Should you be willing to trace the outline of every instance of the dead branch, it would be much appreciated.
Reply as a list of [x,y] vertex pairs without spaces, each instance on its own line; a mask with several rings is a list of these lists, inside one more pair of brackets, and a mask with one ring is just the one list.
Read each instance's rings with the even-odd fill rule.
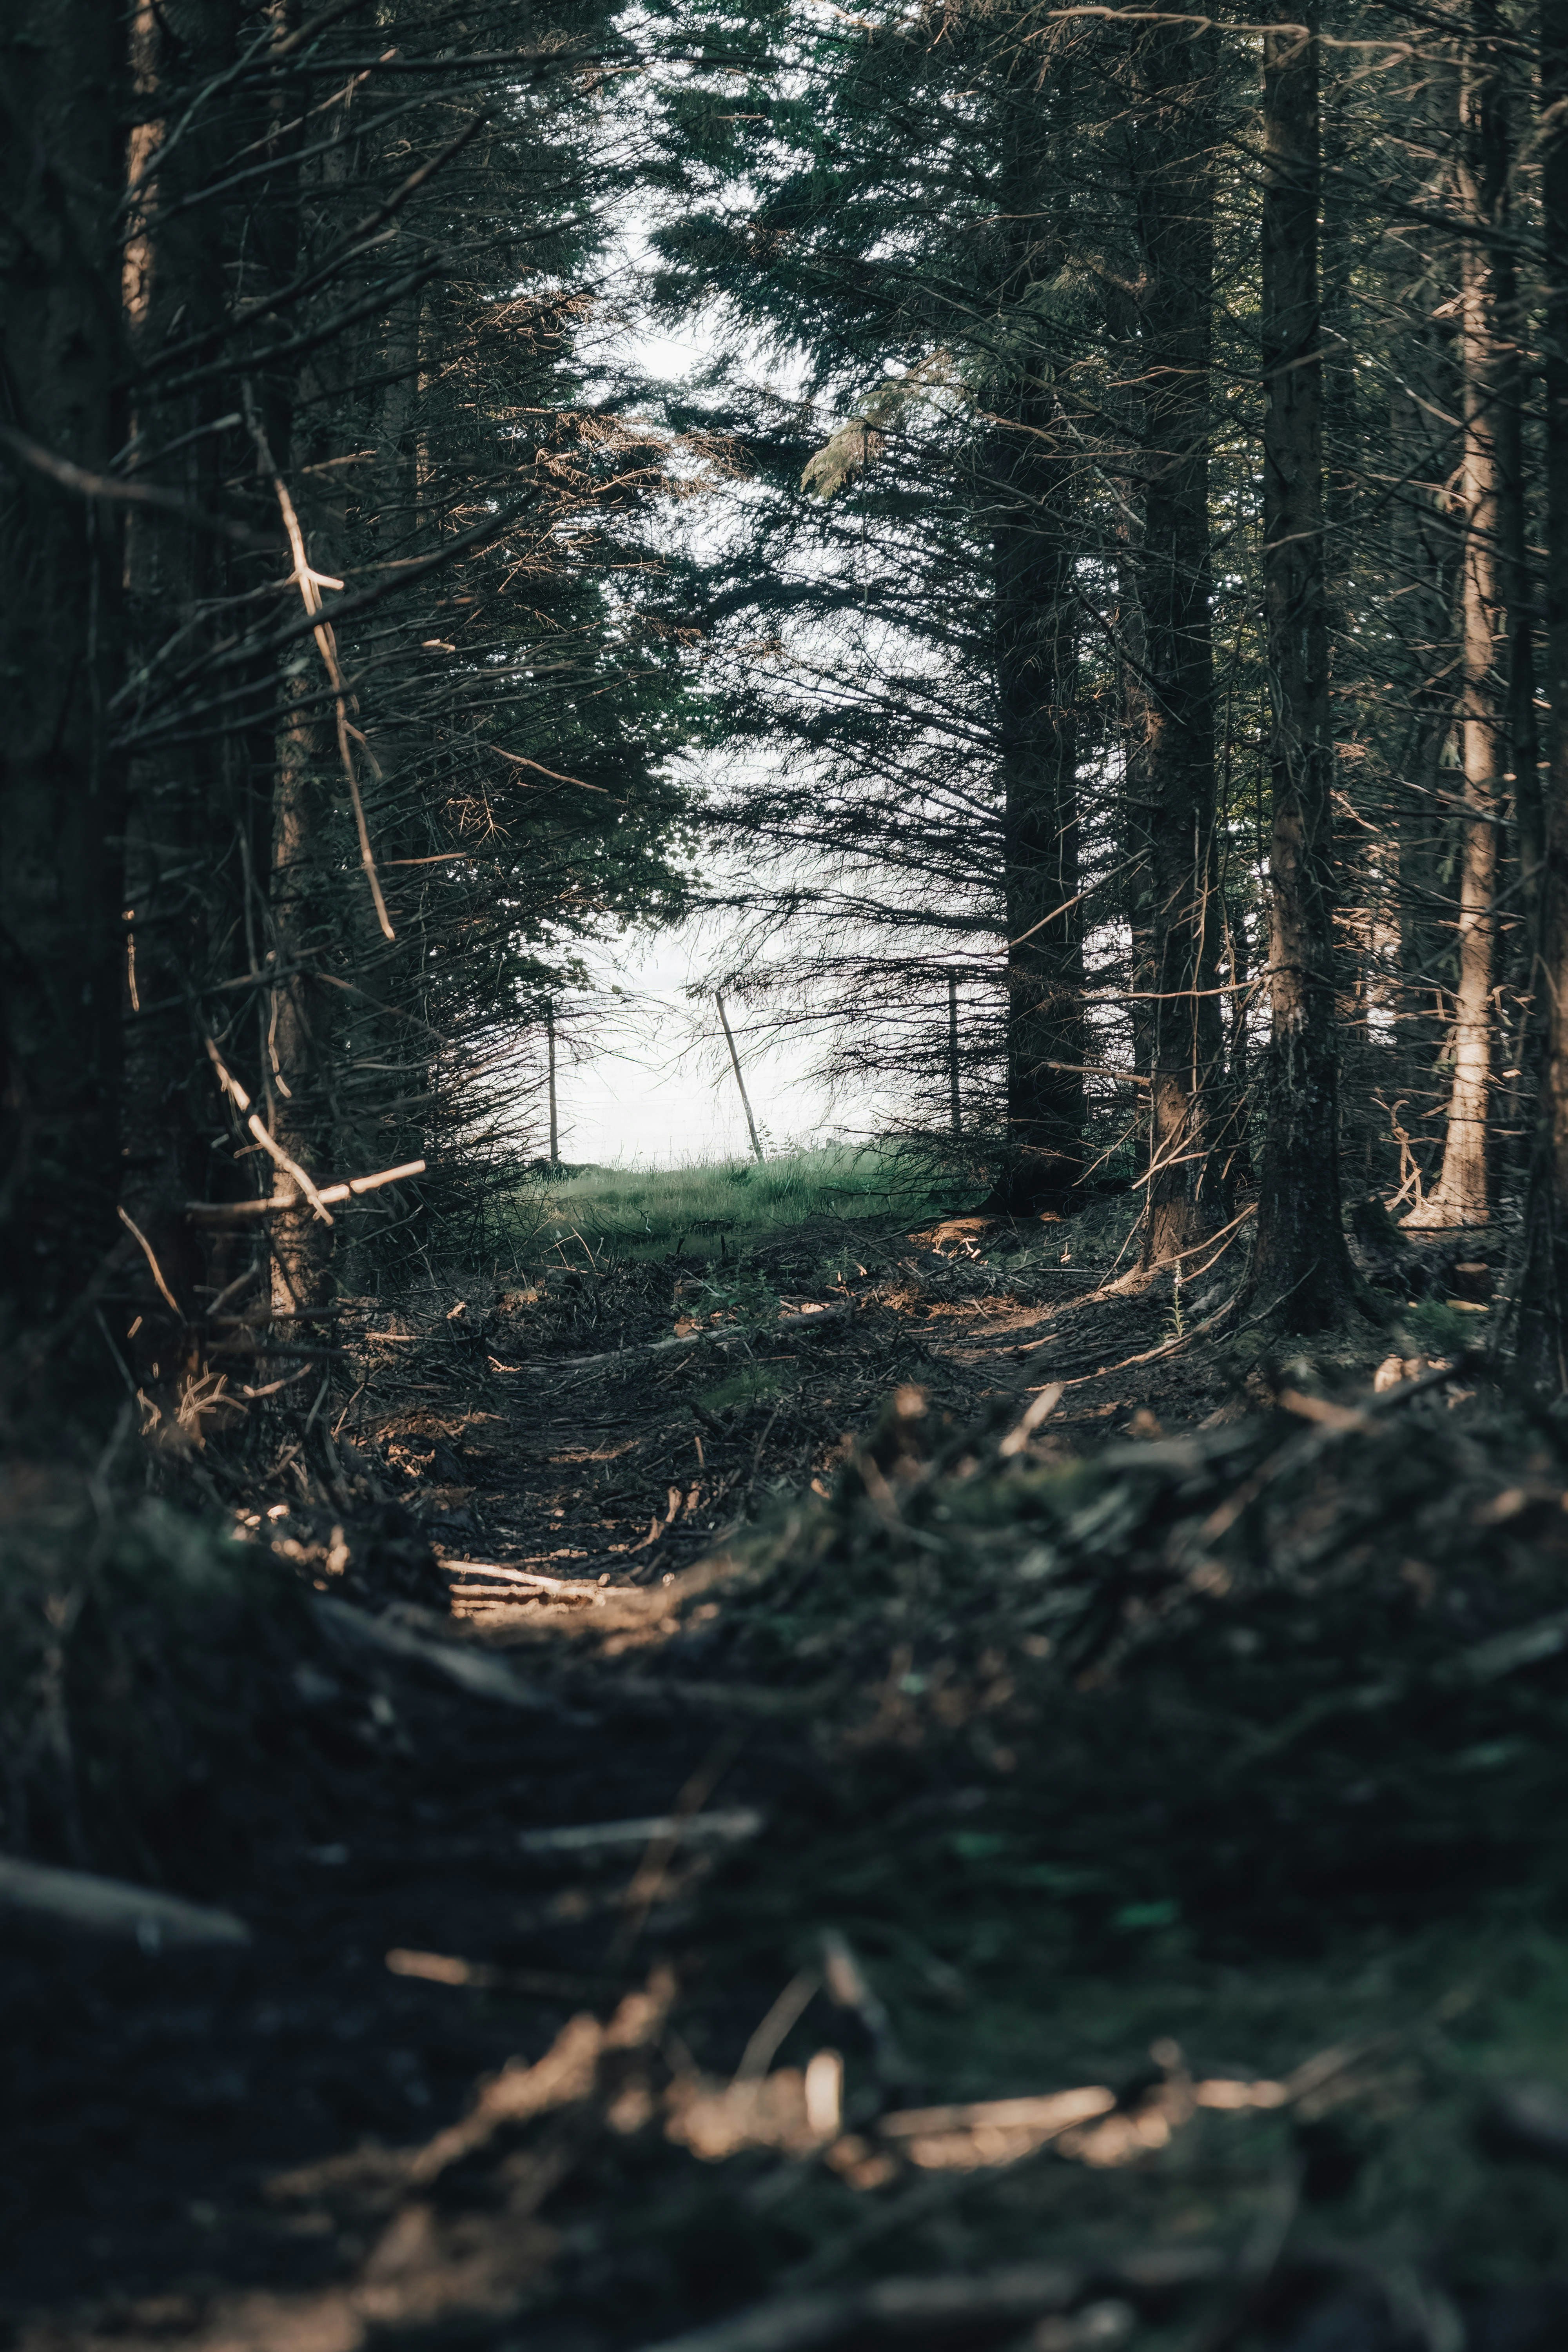
[[[535,1359],[516,1362],[498,1358],[492,1352],[489,1360],[497,1368],[510,1371],[537,1370],[553,1374],[571,1373],[610,1363],[628,1363],[646,1358],[708,1345],[729,1346],[758,1335],[741,1328],[720,1328],[590,1356],[561,1360]],[[769,1329],[769,1335],[816,1328],[851,1314],[855,1301],[846,1301],[809,1312],[782,1317]]]
[[[285,1196],[278,1194],[233,1202],[186,1202],[184,1213],[196,1223],[216,1224],[247,1221],[285,1212],[297,1204]],[[315,1190],[313,1197],[320,1202],[337,1204],[426,1172],[427,1162],[421,1159],[364,1177],[340,1181]]]
[[0,1857],[0,1915],[18,1921],[133,1943],[149,1955],[164,1949],[238,1947],[250,1943],[249,1927],[231,1914],[94,1874],[40,1865],[10,1857]]
[[649,2348],[646,2352],[798,2352],[848,2338],[939,2336],[959,2328],[1021,2323],[1069,2310],[1089,2290],[1090,2273],[1052,2263],[1023,2263],[976,2276],[889,2277],[867,2286],[784,2297]]
[[764,1816],[754,1808],[745,1807],[679,1816],[670,1815],[521,1832],[517,1843],[528,1853],[586,1853],[639,1848],[656,1841],[685,1844],[724,1844],[744,1843],[764,1827]]
[[524,1682],[498,1658],[423,1633],[388,1618],[378,1618],[330,1596],[318,1596],[312,1604],[318,1622],[328,1639],[338,1648],[374,1654],[429,1668],[469,1696],[494,1701],[525,1712],[550,1714],[561,1712],[559,1702]]

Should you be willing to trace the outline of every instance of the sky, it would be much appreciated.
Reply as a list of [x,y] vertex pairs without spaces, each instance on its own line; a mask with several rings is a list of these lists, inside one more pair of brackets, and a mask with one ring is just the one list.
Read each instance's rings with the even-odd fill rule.
[[[627,1010],[622,1022],[590,1028],[580,1062],[561,1057],[557,1084],[561,1157],[569,1162],[667,1168],[713,1158],[748,1157],[752,1147],[712,1000],[695,1004],[685,992],[692,981],[733,961],[723,950],[735,919],[715,909],[668,931],[636,931],[585,953],[596,997],[614,987],[625,991]],[[753,1110],[769,1152],[832,1140],[838,1131],[828,1089],[810,1074],[821,1043],[797,1035],[776,1045],[748,1034],[744,1008],[730,1006]],[[690,380],[713,358],[716,345],[712,322],[700,317],[673,331],[649,317],[637,290],[648,250],[643,224],[634,220],[621,226],[623,290],[620,302],[610,306],[606,352],[654,380],[672,384]]]
[[[557,1082],[561,1155],[568,1162],[668,1168],[707,1159],[751,1156],[746,1122],[711,998],[694,1003],[684,992],[694,976],[717,966],[726,918],[711,914],[665,932],[634,932],[588,959],[600,990],[618,986],[626,992],[626,1012],[620,1036],[590,1034],[583,1061],[561,1057]],[[750,1034],[743,1007],[729,1005],[752,1108],[769,1151],[830,1140],[835,1130],[827,1089],[810,1076],[816,1047],[799,1036],[775,1045]]]

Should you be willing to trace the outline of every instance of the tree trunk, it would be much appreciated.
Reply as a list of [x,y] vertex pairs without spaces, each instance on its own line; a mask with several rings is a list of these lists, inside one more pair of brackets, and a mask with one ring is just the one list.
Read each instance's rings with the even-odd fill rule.
[[1506,971],[1513,1002],[1510,1042],[1501,1091],[1494,1085],[1494,1118],[1501,1112],[1507,1137],[1506,1162],[1510,1175],[1527,1185],[1534,1108],[1531,1092],[1533,1023],[1531,980],[1537,898],[1544,845],[1535,674],[1533,583],[1529,549],[1528,495],[1523,425],[1526,388],[1523,350],[1528,318],[1521,298],[1516,257],[1505,240],[1510,230],[1513,157],[1510,87],[1514,68],[1497,0],[1477,0],[1478,56],[1487,71],[1479,92],[1482,204],[1485,218],[1501,233],[1492,248],[1494,428],[1498,510],[1498,583],[1507,638],[1506,679],[1507,710],[1502,782],[1511,796],[1518,896],[1507,915]]
[[[319,635],[296,681],[285,676],[273,785],[268,898],[272,949],[280,978],[272,988],[263,1073],[268,1122],[280,1147],[314,1179],[329,1179],[337,1151],[354,1143],[340,1099],[345,1076],[339,1051],[346,1001],[320,977],[341,958],[344,921],[340,877],[353,862],[345,826],[335,806],[342,787],[342,739],[331,709],[297,707],[329,683],[331,675]],[[342,476],[336,468],[353,411],[342,386],[353,380],[356,344],[352,337],[327,346],[302,362],[286,420],[279,399],[279,426],[289,436],[271,454],[279,476],[308,467],[331,468],[315,478],[326,485],[296,510],[299,543],[314,571],[341,578],[345,559]],[[270,1220],[273,1305],[280,1311],[321,1306],[332,1293],[336,1228],[299,1196],[293,1181],[278,1169],[274,1195],[289,1203]],[[317,200],[341,184],[348,169],[349,145],[342,140],[300,167],[295,178],[301,250],[308,250],[310,231],[331,208]],[[357,893],[349,924],[363,919]],[[298,562],[291,533],[289,567]]]
[[[1400,989],[1400,1097],[1422,1184],[1429,1173],[1432,1138],[1425,1123],[1438,1112],[1433,1077],[1447,1038],[1438,977],[1446,951],[1441,913],[1447,904],[1438,884],[1445,824],[1441,814],[1442,760],[1451,730],[1451,699],[1446,682],[1454,568],[1429,486],[1443,467],[1431,446],[1431,421],[1402,387],[1392,404],[1390,438],[1394,467],[1407,485],[1392,521],[1394,563],[1404,631],[1409,649],[1409,722],[1402,763],[1408,783],[1398,798],[1395,824]],[[1431,380],[1437,367],[1437,353],[1424,337],[1412,347],[1405,372],[1411,382]]]
[[[1459,589],[1462,692],[1458,724],[1465,810],[1458,919],[1458,971],[1451,1045],[1452,1078],[1439,1184],[1403,1223],[1423,1230],[1486,1224],[1489,1216],[1489,1135],[1499,828],[1501,812],[1498,786],[1500,721],[1494,661],[1499,616],[1499,468],[1495,437],[1498,397],[1499,306],[1493,250],[1470,238],[1463,257],[1464,438],[1458,500],[1464,522]],[[1489,211],[1482,115],[1489,61],[1472,53],[1461,96],[1460,200],[1468,223],[1482,225]]]
[[[206,1272],[204,1249],[183,1213],[189,1199],[212,1197],[228,1171],[214,1171],[212,1073],[193,1030],[193,1003],[204,990],[245,971],[232,916],[246,887],[240,841],[246,814],[230,750],[175,741],[132,756],[126,827],[125,894],[134,981],[123,1105],[125,1207],[148,1237],[177,1297],[187,1306]],[[163,163],[159,143],[197,90],[212,83],[234,60],[238,15],[225,0],[143,0],[132,18],[132,62],[139,109],[148,119],[131,142],[132,184],[124,291],[135,383],[132,443],[138,480],[174,493],[196,511],[217,511],[226,460],[243,442],[212,429],[227,406],[228,386],[210,383],[164,397],[152,371],[165,344],[205,331],[217,349],[227,313],[223,247],[208,206],[192,200],[242,142],[233,116],[216,104],[196,110]],[[157,722],[159,649],[231,587],[239,569],[226,545],[173,515],[136,508],[128,520],[126,571],[133,659],[151,671],[150,716]],[[169,1311],[148,1276],[135,1355],[138,1374],[151,1384],[154,1360],[168,1373]],[[200,646],[193,631],[182,641],[186,660]]]
[[[60,486],[13,446],[0,446],[0,656],[5,707],[0,757],[0,1340],[17,1405],[45,1420],[53,1401],[79,1409],[119,1375],[93,1322],[79,1312],[109,1250],[124,1236],[116,1220],[125,947],[122,905],[123,763],[114,747],[109,705],[119,677],[122,632],[122,539],[117,506]],[[0,423],[61,459],[102,478],[125,437],[116,204],[123,187],[123,13],[108,0],[12,0],[0,40]]]
[[1536,1027],[1537,1118],[1521,1263],[1513,1289],[1521,1364],[1527,1373],[1556,1393],[1568,1390],[1568,24],[1553,0],[1542,0],[1539,20],[1542,62],[1542,181],[1545,289],[1544,362],[1547,459],[1545,683],[1549,700],[1543,862],[1536,905],[1535,986],[1545,1003]]
[[1321,180],[1317,16],[1281,9],[1263,41],[1266,165],[1262,240],[1262,356],[1268,399],[1264,432],[1264,576],[1271,720],[1271,1030],[1253,1287],[1264,1308],[1289,1331],[1310,1334],[1340,1321],[1352,1298],[1352,1276],[1341,1218],[1334,970],[1333,766],[1324,583],[1321,368],[1318,290],[1318,208]]
[[1028,297],[1060,261],[1060,240],[1049,222],[1047,100],[1022,73],[1004,90],[1005,164],[997,192],[1006,236],[1001,302],[1016,320],[1017,348],[995,396],[1007,420],[989,441],[994,677],[1001,777],[1006,933],[1008,1163],[992,1194],[993,1208],[1026,1215],[1066,1204],[1083,1181],[1085,1123],[1082,920],[1079,897],[1075,616],[1070,581],[1071,546],[1054,441],[1057,426],[1050,352],[1027,314]]
[[1224,923],[1217,886],[1215,705],[1208,496],[1215,190],[1203,87],[1212,73],[1212,43],[1174,24],[1147,33],[1140,46],[1141,110],[1135,169],[1137,232],[1144,266],[1139,310],[1144,413],[1142,527],[1138,564],[1146,683],[1140,698],[1145,735],[1136,770],[1149,805],[1147,835],[1152,919],[1150,1151],[1144,1265],[1182,1255],[1226,1220],[1228,1190],[1223,1148],[1223,1029],[1218,992]]
[[[281,732],[274,794],[270,904],[273,951],[283,977],[273,988],[268,1066],[264,1073],[268,1124],[281,1148],[319,1181],[327,1178],[326,1153],[335,1128],[332,991],[312,983],[312,970],[325,958],[342,916],[331,890],[334,877],[327,834],[335,751],[321,723],[303,715]],[[287,1204],[270,1220],[273,1306],[280,1312],[321,1305],[331,1291],[334,1228],[300,1199],[293,1181],[279,1169],[273,1194]]]

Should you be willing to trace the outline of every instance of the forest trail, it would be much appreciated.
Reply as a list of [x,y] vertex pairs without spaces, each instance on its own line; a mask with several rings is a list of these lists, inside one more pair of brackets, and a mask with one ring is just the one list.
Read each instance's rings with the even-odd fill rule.
[[[984,1581],[1008,1459],[1037,1479],[1103,1454],[1106,1506],[1079,1514],[1101,1587],[1106,1527],[1249,1491],[1301,1460],[1316,1526],[1394,1481],[1390,1545],[1434,1554],[1433,1484],[1362,1415],[1329,1407],[1302,1438],[1266,1438],[1200,1334],[1173,1347],[1170,1282],[1063,1265],[1061,1235],[828,1229],[821,1223],[720,1258],[584,1268],[367,1313],[373,1374],[357,1438],[340,1429],[344,1479],[381,1496],[382,1533],[434,1537],[457,1622],[394,1602],[389,1644],[324,1652],[301,1671],[336,1760],[300,1814],[201,1890],[231,1906],[254,1939],[244,1952],[135,1958],[11,1953],[5,2317],[17,2352],[356,2352],[412,2343],[742,2352],[728,2316],[760,2306],[756,2342],[1164,2349],[1202,2340],[1295,2348],[1320,2314],[1361,2298],[1352,2352],[1393,2352],[1375,2263],[1308,2243],[1279,2252],[1303,2195],[1327,2210],[1360,2175],[1356,2133],[1405,2133],[1403,2160],[1450,2171],[1475,2092],[1433,2058],[1440,2020],[1510,1969],[1510,2022],[1487,2025],[1488,2063],[1530,2074],[1568,1957],[1538,1941],[1529,1968],[1500,1956],[1483,1902],[1462,1928],[1448,1896],[1391,1942],[1368,1885],[1399,1864],[1373,1858],[1383,1824],[1334,1824],[1295,1891],[1279,1879],[1279,1799],[1262,1775],[1254,1826],[1206,1755],[1248,1687],[1094,1729],[1094,1694],[1069,1703],[1084,1715],[1053,1765],[1007,1730],[1015,1681],[1051,1650]],[[1286,1696],[1263,1701],[1265,1746],[1343,1639],[1316,1603],[1289,1637]],[[1207,1955],[1173,1937],[1160,1856],[1171,1853],[1227,1924]],[[954,1542],[972,1596],[926,1640],[921,1549]],[[865,1501],[824,1507],[845,1563],[807,1593],[812,1483]],[[1516,2131],[1537,2236],[1558,2225],[1538,2162],[1555,2125]],[[908,1601],[857,1591],[879,1543],[908,1541]],[[1335,1411],[1389,1466],[1325,1476]],[[1499,2227],[1489,2200],[1521,2196],[1520,2168],[1496,2165],[1458,2235]],[[1525,1506],[1507,1464],[1481,1472],[1503,1542]],[[1563,2301],[1520,2306],[1519,2352],[1557,2342]],[[1204,1654],[1205,1675],[1247,1672],[1249,1620]],[[1335,1884],[1339,1943],[1293,1957]],[[479,1652],[501,1685],[456,1688],[441,1662]],[[898,1499],[950,1463],[923,1533]],[[271,1511],[277,1542],[310,1551],[311,1514]],[[1455,1886],[1477,1881],[1472,1827],[1453,1830]],[[1288,1804],[1333,1812],[1348,1765]],[[942,1536],[972,1493],[988,1537]],[[1024,1444],[1019,1421],[1059,1381],[1064,1393]],[[1411,1444],[1452,1454],[1447,1409]],[[1489,1722],[1454,1719],[1451,1736],[1484,1749]]]
[[[429,1533],[439,1558],[556,1577],[652,1582],[679,1570],[728,1534],[768,1496],[819,1483],[900,1381],[913,1381],[960,1423],[1025,1408],[1049,1383],[1064,1384],[1047,1433],[1064,1453],[1120,1433],[1187,1428],[1242,1392],[1181,1337],[1169,1271],[1146,1278],[1120,1260],[1115,1226],[1068,1264],[1077,1225],[958,1216],[924,1222],[818,1219],[751,1241],[683,1243],[658,1262],[596,1261],[589,1243],[554,1267],[484,1286],[447,1285],[405,1297],[395,1318],[374,1317],[361,1455]],[[496,1588],[479,1603],[479,1576],[454,1575],[453,1605],[503,1624],[512,1613]],[[1368,1335],[1367,1374],[1380,1349]]]

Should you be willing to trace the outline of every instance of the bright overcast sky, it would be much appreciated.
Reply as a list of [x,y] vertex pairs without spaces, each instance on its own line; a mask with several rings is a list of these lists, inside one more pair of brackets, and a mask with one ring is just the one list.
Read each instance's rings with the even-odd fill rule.
[[[685,993],[688,985],[730,962],[723,945],[735,919],[716,910],[667,932],[634,931],[586,956],[598,991],[619,985],[627,998],[627,1018],[607,1029],[595,1022],[582,1043],[585,1058],[574,1065],[563,1052],[558,1072],[560,1150],[566,1162],[669,1167],[707,1159],[750,1155],[745,1119],[711,1001],[695,1004]],[[823,1042],[802,1034],[771,1049],[746,1035],[746,1011],[731,1006],[752,1104],[768,1150],[780,1150],[833,1140],[835,1104],[809,1073]],[[713,358],[714,341],[700,320],[686,331],[668,332],[641,308],[637,281],[647,266],[647,247],[637,223],[622,230],[626,278],[610,343],[648,378],[672,383],[688,381]]]
[[[634,933],[591,959],[602,986],[619,983],[627,998],[626,1036],[595,1047],[591,1034],[583,1062],[561,1056],[557,1087],[562,1158],[570,1162],[672,1167],[694,1160],[751,1154],[745,1121],[711,999],[694,1003],[684,992],[691,979],[717,964],[726,918],[714,915],[661,933]],[[748,1036],[744,1008],[730,1006],[752,1104],[768,1148],[780,1149],[829,1140],[827,1096],[809,1072],[817,1049],[808,1038],[795,1038],[770,1049]]]

